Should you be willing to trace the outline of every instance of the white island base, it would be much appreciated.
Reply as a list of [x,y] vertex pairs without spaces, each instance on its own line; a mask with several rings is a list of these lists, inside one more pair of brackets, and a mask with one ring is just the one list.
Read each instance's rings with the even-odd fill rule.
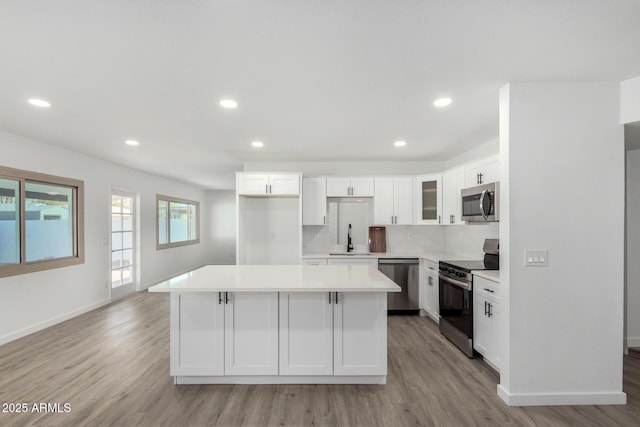
[[[385,384],[387,371],[387,292],[396,292],[400,288],[373,267],[367,266],[276,266],[298,272],[298,278],[304,285],[294,288],[279,274],[280,286],[265,286],[270,274],[262,275],[264,289],[258,290],[251,286],[211,284],[213,290],[207,291],[199,287],[165,283],[149,290],[156,292],[171,292],[170,361],[170,375],[174,376],[174,384]],[[334,284],[329,285],[320,280],[323,276]],[[240,269],[259,266],[236,266]],[[341,292],[334,289],[350,289]],[[265,273],[273,272],[266,268]]]

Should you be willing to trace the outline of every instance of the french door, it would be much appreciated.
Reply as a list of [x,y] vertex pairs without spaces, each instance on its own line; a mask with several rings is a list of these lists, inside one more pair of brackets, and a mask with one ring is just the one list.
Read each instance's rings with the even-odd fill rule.
[[136,291],[136,251],[136,195],[119,191],[112,191],[111,198],[111,295],[112,301],[128,295]]

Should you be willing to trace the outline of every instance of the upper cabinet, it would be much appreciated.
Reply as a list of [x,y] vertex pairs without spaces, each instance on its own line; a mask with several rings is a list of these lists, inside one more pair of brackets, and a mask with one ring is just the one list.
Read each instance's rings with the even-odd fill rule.
[[375,196],[374,200],[375,212],[375,223],[381,225],[404,225],[413,224],[414,188],[414,179],[411,177],[385,177],[375,179]]
[[442,175],[424,175],[417,177],[417,215],[416,224],[442,224]]
[[239,195],[254,196],[298,196],[300,193],[300,174],[279,174],[257,173],[242,173],[237,175],[237,192]]
[[374,178],[368,177],[330,177],[326,179],[326,196],[329,197],[374,197]]
[[462,219],[462,208],[461,191],[465,186],[465,167],[459,167],[446,171],[443,175],[443,224],[451,224],[464,225],[465,223]]
[[327,204],[326,200],[327,194],[327,178],[303,178],[302,205],[302,212],[303,214],[302,225],[326,225],[326,216]]
[[471,187],[492,182],[499,181],[499,155],[495,155],[493,156],[470,163],[465,166],[465,187]]

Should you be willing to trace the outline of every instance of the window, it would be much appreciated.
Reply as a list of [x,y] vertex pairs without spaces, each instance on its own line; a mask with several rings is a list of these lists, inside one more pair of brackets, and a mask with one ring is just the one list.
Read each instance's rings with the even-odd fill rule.
[[157,198],[157,249],[161,249],[192,244],[199,243],[199,202],[158,195]]
[[76,180],[9,168],[0,167],[0,277],[3,277],[84,263],[83,215],[83,182]]

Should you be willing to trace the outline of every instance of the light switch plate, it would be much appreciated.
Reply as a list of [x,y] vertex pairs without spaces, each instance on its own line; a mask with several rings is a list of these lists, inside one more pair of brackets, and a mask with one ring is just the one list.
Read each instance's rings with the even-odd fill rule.
[[525,249],[524,258],[524,265],[528,267],[531,266],[548,266],[548,249],[541,249],[536,250],[532,249]]

